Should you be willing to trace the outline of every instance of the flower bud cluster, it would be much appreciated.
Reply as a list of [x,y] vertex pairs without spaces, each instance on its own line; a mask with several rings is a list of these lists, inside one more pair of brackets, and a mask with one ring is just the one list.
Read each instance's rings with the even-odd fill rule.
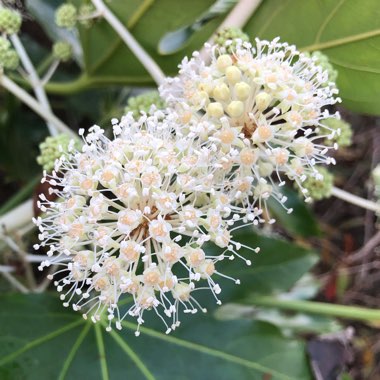
[[318,177],[308,177],[303,183],[303,187],[307,192],[306,194],[314,200],[321,200],[330,197],[334,183],[334,176],[324,167],[318,167]]
[[71,44],[67,42],[63,41],[59,41],[53,44],[53,56],[57,59],[63,61],[61,62],[66,62],[70,60],[71,59],[73,54],[73,50]]
[[78,11],[74,4],[68,3],[64,3],[56,10],[55,17],[55,21],[57,25],[58,26],[63,28],[72,29],[76,26],[78,15]]
[[19,65],[19,58],[17,52],[12,48],[10,43],[8,39],[0,36],[0,68],[13,70],[16,69]]
[[157,91],[149,91],[144,93],[137,96],[130,97],[124,111],[125,113],[132,112],[134,117],[138,118],[143,113],[149,113],[153,105],[153,109],[165,109],[165,104]]
[[40,154],[37,159],[38,164],[41,165],[44,170],[50,173],[54,167],[56,161],[62,157],[69,157],[69,151],[72,150],[72,146],[78,147],[79,144],[72,141],[72,140],[68,135],[64,134],[59,134],[61,135],[47,137],[43,143],[39,144]]
[[196,51],[190,60],[186,58],[181,62],[179,76],[168,79],[160,89],[161,96],[179,115],[185,133],[214,150],[220,166],[224,168],[226,175],[221,177],[221,183],[229,177],[229,198],[248,215],[267,211],[266,201],[272,197],[286,208],[286,198],[280,191],[286,180],[294,181],[309,202],[311,198],[303,184],[308,178],[321,179],[318,167],[322,164],[334,164],[335,160],[328,154],[331,149],[337,149],[337,144],[324,144],[325,140],[332,141],[339,132],[327,125],[326,120],[340,118],[338,114],[330,114],[327,107],[341,101],[336,95],[338,91],[329,77],[329,72],[316,63],[314,59],[297,51],[295,47],[278,41],[261,41],[257,39],[254,46],[246,42],[239,44],[231,54],[224,53],[216,46],[207,45],[210,62],[205,61]]
[[227,53],[231,54],[236,48],[238,44],[244,42],[248,42],[249,38],[247,34],[243,32],[240,28],[232,27],[228,28],[225,28],[217,33],[214,39],[214,44],[219,46],[220,48],[224,48]]
[[78,19],[79,23],[85,27],[90,27],[93,23],[93,16],[95,12],[95,8],[92,3],[83,3],[79,8],[78,15]]
[[21,26],[22,20],[21,14],[16,10],[4,7],[0,5],[0,33],[3,33],[8,35],[15,34],[19,32]]
[[337,80],[338,74],[337,69],[336,71],[326,55],[319,51],[315,51],[310,55],[317,65],[321,66],[323,70],[328,72],[328,77],[330,81],[334,82]]
[[[339,118],[329,118],[325,119],[323,123],[325,127],[329,128],[334,134],[334,138],[329,140],[330,139],[325,139],[324,142],[325,145],[330,145],[337,143],[341,147],[349,147],[352,143],[352,137],[353,133],[352,129],[351,124]],[[321,132],[322,130],[318,131]]]

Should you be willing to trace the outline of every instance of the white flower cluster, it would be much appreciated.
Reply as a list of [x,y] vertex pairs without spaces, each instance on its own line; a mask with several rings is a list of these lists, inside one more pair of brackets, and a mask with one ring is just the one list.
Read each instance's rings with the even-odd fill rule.
[[[329,82],[327,73],[311,59],[296,51],[295,47],[275,41],[257,41],[255,47],[246,42],[237,43],[231,54],[216,46],[208,46],[210,64],[194,52],[193,59],[181,62],[179,77],[169,78],[160,90],[169,109],[145,114],[136,120],[131,111],[119,121],[113,120],[113,139],[107,138],[101,128],[94,126],[85,138],[82,152],[75,151],[71,145],[71,157],[64,156],[56,162],[55,171],[45,177],[57,199],[51,202],[41,194],[39,204],[43,215],[34,221],[39,226],[41,244],[35,248],[46,247],[48,259],[41,263],[40,269],[53,265],[61,266],[52,277],[65,305],[81,310],[96,323],[107,312],[110,330],[113,319],[117,328],[121,328],[123,319],[129,315],[137,318],[137,336],[145,310],[154,310],[166,325],[168,333],[178,326],[179,307],[190,313],[203,309],[193,296],[198,289],[210,289],[217,302],[221,289],[216,279],[223,277],[240,282],[218,271],[218,261],[239,257],[250,266],[250,261],[238,254],[242,244],[233,240],[231,233],[239,227],[271,220],[268,216],[266,201],[271,196],[283,205],[286,200],[280,190],[285,178],[295,181],[308,199],[307,190],[301,185],[307,178],[321,178],[316,165],[335,163],[326,153],[337,146],[324,146],[322,142],[333,138],[337,131],[324,124],[324,120],[340,115],[331,115],[325,108],[339,101],[334,83]],[[205,243],[210,241],[225,250],[221,255],[213,256],[205,253]],[[121,312],[121,298],[131,301],[127,309]]]
[[333,82],[329,82],[328,73],[311,58],[298,52],[295,47],[275,39],[271,42],[256,40],[256,46],[242,41],[230,55],[217,46],[207,46],[210,63],[201,58],[198,52],[194,53],[192,59],[185,58],[180,66],[179,76],[168,79],[160,89],[162,97],[178,114],[183,125],[182,129],[190,136],[202,141],[203,146],[212,147],[218,156],[219,163],[226,169],[222,182],[228,177],[229,194],[232,201],[241,207],[241,211],[247,213],[267,211],[266,200],[271,196],[283,205],[287,198],[281,194],[280,188],[285,184],[284,177],[296,182],[304,194],[307,201],[311,200],[302,184],[308,177],[323,180],[315,165],[336,163],[327,153],[331,149],[338,149],[336,144],[324,145],[324,141],[333,139],[337,131],[328,126],[324,121],[333,118],[339,118],[339,114],[331,115],[325,107],[341,101],[335,96],[338,91]]
[[[218,276],[228,277],[217,271],[217,262],[225,258],[241,257],[238,252],[241,245],[232,240],[229,230],[240,218],[231,211],[228,198],[224,193],[216,191],[213,184],[214,170],[211,151],[198,146],[186,138],[174,138],[173,130],[176,126],[173,116],[158,111],[150,117],[143,116],[136,122],[130,113],[119,122],[114,120],[114,140],[109,140],[98,126],[93,126],[85,139],[84,152],[73,152],[70,161],[62,157],[55,169],[63,172],[64,176],[55,172],[44,177],[59,200],[51,201],[41,194],[39,205],[45,216],[34,220],[40,231],[41,246],[48,248],[48,259],[41,263],[40,269],[54,264],[62,267],[55,275],[55,284],[66,307],[72,302],[75,310],[82,309],[95,323],[106,309],[110,323],[115,318],[117,327],[121,329],[121,321],[128,315],[137,317],[138,326],[143,323],[143,314],[146,309],[154,309],[167,326],[168,333],[178,325],[178,307],[183,304],[185,312],[195,313],[197,309],[204,310],[193,297],[194,292],[205,287],[203,283],[210,289],[217,301],[221,289],[216,281]],[[210,257],[202,248],[208,240],[225,249],[225,254]],[[122,316],[118,304],[122,295],[129,295],[133,303]],[[168,325],[164,315],[172,320]],[[238,284],[240,280],[230,278]],[[244,259],[249,266],[250,261]]]

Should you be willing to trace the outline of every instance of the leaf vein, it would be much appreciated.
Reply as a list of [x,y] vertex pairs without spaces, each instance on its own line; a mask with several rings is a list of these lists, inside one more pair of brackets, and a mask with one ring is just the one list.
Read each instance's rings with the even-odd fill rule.
[[101,369],[102,379],[105,380],[109,380],[108,368],[107,365],[105,349],[102,333],[101,328],[98,324],[95,324],[95,333],[98,351],[99,353],[99,357]]
[[343,67],[349,69],[357,71],[361,71],[371,73],[380,74],[380,69],[373,68],[359,65],[349,64],[350,63],[340,61],[333,58],[329,58],[330,62],[332,62],[334,65]]
[[58,380],[64,380],[66,376],[68,370],[79,348],[86,336],[91,326],[91,323],[87,323],[80,334],[69,352],[65,360],[61,370],[58,377]]
[[52,339],[78,326],[84,322],[84,321],[80,319],[52,332],[48,334],[29,342],[19,349],[3,357],[0,361],[0,366],[5,364],[31,349]]
[[341,7],[345,2],[347,0],[340,0],[340,2],[336,4],[336,5],[332,10],[331,12],[321,25],[316,35],[314,43],[319,43],[320,41],[320,39],[326,27],[331,21],[335,15]]
[[270,25],[273,21],[281,12],[285,7],[288,4],[289,0],[285,1],[283,1],[280,6],[279,5],[276,9],[262,26],[257,33],[257,36],[260,36]]
[[141,372],[145,377],[146,379],[151,380],[155,380],[154,376],[149,370],[138,356],[136,353],[113,329],[110,333],[113,338],[115,341],[130,358],[135,364]]
[[[268,373],[282,380],[296,380],[290,377],[275,370],[273,370],[258,363],[236,356],[229,354],[225,352],[195,343],[178,338],[173,336],[166,335],[146,327],[140,327],[141,332],[150,336],[185,348],[203,353],[211,356],[218,357],[227,361],[249,368],[253,369],[266,374]],[[136,326],[132,323],[123,320],[122,325],[131,330],[135,330]]]

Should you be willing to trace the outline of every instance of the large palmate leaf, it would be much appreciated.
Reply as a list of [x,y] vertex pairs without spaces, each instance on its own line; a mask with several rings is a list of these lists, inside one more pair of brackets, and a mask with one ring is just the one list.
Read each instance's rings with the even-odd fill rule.
[[338,85],[345,106],[357,111],[375,114],[380,114],[380,9],[378,0],[367,0],[363,1],[351,0],[265,0],[246,26],[245,31],[252,37],[257,37],[269,39],[280,36],[283,41],[296,44],[299,49],[309,51],[320,50],[326,54],[339,72]]
[[140,379],[226,379],[262,379],[266,376],[271,379],[306,380],[311,378],[302,343],[293,339],[285,339],[276,327],[263,322],[246,321],[217,321],[210,316],[194,315],[186,318],[181,326],[171,336],[164,333],[157,317],[154,321],[146,320],[147,327],[141,329],[141,336],[137,338],[133,333],[135,326],[132,322],[125,322],[123,331],[104,332],[104,326],[85,321],[76,314],[62,308],[56,296],[46,295],[10,295],[1,297],[2,309],[0,316],[0,379],[5,380],[24,379],[28,380],[41,379]]

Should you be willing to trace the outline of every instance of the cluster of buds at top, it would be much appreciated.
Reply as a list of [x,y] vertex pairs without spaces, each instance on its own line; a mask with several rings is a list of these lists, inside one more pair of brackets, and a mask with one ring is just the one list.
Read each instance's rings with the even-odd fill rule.
[[21,26],[22,20],[21,14],[16,10],[11,9],[0,5],[0,33],[6,34],[9,35],[15,34],[19,32]]
[[65,41],[57,41],[53,46],[53,57],[63,62],[67,62],[71,59],[73,54],[73,50],[71,44]]
[[11,47],[11,43],[10,42],[7,38],[3,37],[0,36],[0,68],[13,70],[17,68],[19,65],[19,58],[17,52]]
[[218,46],[223,50],[228,53],[233,53],[237,46],[243,42],[249,42],[249,38],[247,34],[243,32],[240,28],[231,27],[229,28],[225,28],[217,33],[214,39],[214,44]]
[[137,118],[143,113],[150,113],[151,109],[153,111],[157,109],[159,110],[165,108],[165,104],[157,91],[153,90],[154,91],[149,91],[139,95],[128,98],[128,103],[124,110],[125,114],[132,112],[133,116]]
[[254,46],[247,42],[240,43],[231,54],[226,54],[217,46],[206,45],[210,61],[204,60],[196,51],[190,60],[186,58],[181,62],[179,76],[168,79],[160,89],[161,94],[169,106],[174,109],[182,123],[182,133],[200,141],[201,145],[213,150],[225,172],[220,178],[220,186],[224,187],[227,178],[229,197],[239,210],[248,216],[267,211],[266,200],[272,197],[285,207],[286,197],[280,192],[287,179],[296,183],[307,201],[311,200],[308,189],[302,185],[309,178],[323,180],[317,165],[336,163],[328,153],[332,149],[338,149],[338,144],[324,144],[325,140],[332,141],[338,132],[324,121],[339,117],[338,113],[331,115],[326,107],[341,101],[334,83],[329,80],[328,72],[316,63],[314,59],[297,51],[295,47],[275,40],[270,42],[257,40]]
[[45,171],[50,172],[54,169],[55,162],[62,157],[69,157],[70,153],[74,147],[79,148],[79,144],[76,140],[75,143],[68,135],[64,134],[60,134],[56,136],[48,136],[39,146],[40,154],[37,158],[37,163],[42,166]]
[[81,4],[78,9],[74,4],[68,3],[64,3],[56,10],[55,17],[55,21],[57,25],[62,28],[72,29],[76,27],[78,22],[83,26],[88,27],[92,25],[92,20],[96,17],[95,8],[91,3],[85,3]]

